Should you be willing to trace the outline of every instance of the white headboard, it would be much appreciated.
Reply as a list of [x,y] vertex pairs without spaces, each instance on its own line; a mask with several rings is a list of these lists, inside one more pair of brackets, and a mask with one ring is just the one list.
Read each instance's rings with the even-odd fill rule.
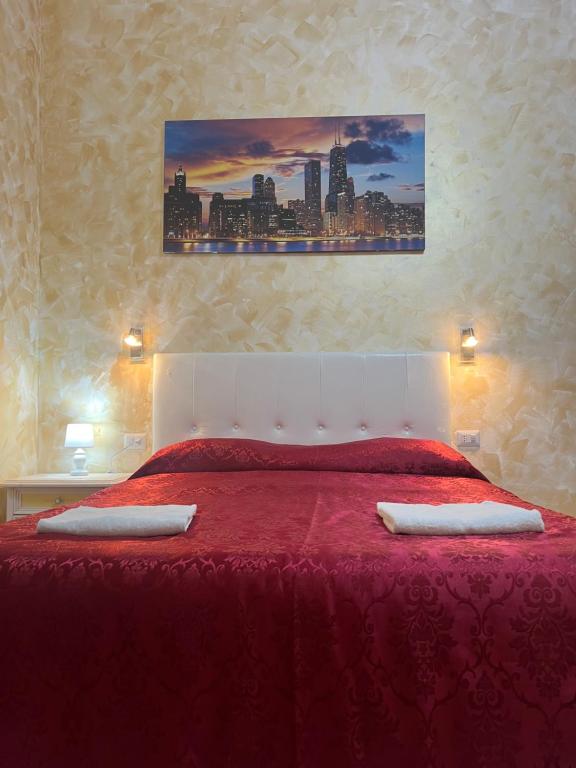
[[155,354],[154,359],[153,394],[153,446],[155,450],[168,444],[196,437],[240,437],[295,444],[334,443],[384,436],[409,436],[450,441],[449,372],[449,355],[446,351],[408,354],[354,353],[195,353]]

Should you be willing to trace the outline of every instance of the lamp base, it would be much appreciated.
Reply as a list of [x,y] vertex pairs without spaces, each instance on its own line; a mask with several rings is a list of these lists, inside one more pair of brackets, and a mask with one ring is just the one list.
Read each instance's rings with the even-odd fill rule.
[[82,448],[78,448],[75,452],[73,456],[73,467],[70,472],[70,476],[85,476],[89,474],[86,468],[86,452]]

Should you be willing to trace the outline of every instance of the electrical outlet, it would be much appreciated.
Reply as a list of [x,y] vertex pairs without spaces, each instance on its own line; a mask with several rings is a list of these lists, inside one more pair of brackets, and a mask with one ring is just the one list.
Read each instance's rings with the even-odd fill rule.
[[131,450],[137,450],[141,451],[146,449],[146,435],[143,433],[125,433],[124,436],[124,449]]
[[480,430],[459,430],[455,432],[456,438],[456,443],[457,447],[465,449],[468,448],[480,448]]

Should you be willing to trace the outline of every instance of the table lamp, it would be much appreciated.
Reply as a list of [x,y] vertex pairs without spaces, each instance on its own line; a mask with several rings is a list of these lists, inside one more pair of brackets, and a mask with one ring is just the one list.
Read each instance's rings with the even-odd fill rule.
[[65,448],[76,448],[73,458],[73,466],[70,474],[74,476],[84,476],[88,474],[86,467],[86,455],[85,448],[89,448],[94,446],[94,433],[92,424],[72,423],[67,425],[65,440]]

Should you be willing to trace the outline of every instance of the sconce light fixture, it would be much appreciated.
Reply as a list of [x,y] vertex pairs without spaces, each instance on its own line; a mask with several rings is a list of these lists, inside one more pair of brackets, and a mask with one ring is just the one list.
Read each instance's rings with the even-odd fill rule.
[[86,455],[85,448],[89,448],[94,446],[94,432],[92,424],[84,423],[69,423],[66,429],[65,442],[64,444],[66,448],[75,448],[76,450],[73,456],[73,466],[70,474],[74,476],[84,476],[88,474],[86,467]]
[[461,363],[475,363],[476,353],[476,347],[478,343],[478,340],[475,335],[474,328],[470,325],[460,327],[460,359]]
[[130,362],[142,362],[144,359],[143,334],[143,326],[132,326],[127,334],[123,339],[124,344],[128,347]]

